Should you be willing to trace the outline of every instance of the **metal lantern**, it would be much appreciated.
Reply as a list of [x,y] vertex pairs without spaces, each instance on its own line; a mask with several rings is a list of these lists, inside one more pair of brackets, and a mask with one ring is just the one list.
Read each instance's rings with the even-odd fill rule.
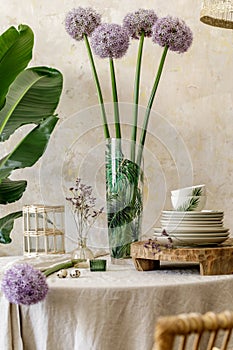
[[200,16],[200,20],[204,23],[214,26],[219,27],[230,29],[233,29],[233,0],[203,0],[201,12]]
[[34,255],[45,254],[60,254],[65,252],[64,237],[64,206],[55,206],[33,205],[27,205],[23,207],[23,220],[24,242],[24,254]]

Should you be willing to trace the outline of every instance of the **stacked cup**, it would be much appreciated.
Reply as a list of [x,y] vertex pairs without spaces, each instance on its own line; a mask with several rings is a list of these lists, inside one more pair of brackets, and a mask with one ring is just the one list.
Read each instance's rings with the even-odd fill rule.
[[174,210],[179,211],[201,211],[204,207],[206,203],[206,187],[203,183],[202,185],[199,185],[187,187],[171,191],[171,200]]

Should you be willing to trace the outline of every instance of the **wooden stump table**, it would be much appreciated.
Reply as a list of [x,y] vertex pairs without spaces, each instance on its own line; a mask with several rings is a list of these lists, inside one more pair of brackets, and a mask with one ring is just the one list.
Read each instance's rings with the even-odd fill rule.
[[138,271],[143,271],[156,270],[160,268],[160,261],[173,262],[182,262],[199,263],[200,267],[200,275],[214,275],[233,274],[233,239],[229,239],[222,244],[215,246],[184,247],[166,248],[162,248],[160,252],[153,247],[153,240],[136,242],[131,244],[131,256],[135,266]]

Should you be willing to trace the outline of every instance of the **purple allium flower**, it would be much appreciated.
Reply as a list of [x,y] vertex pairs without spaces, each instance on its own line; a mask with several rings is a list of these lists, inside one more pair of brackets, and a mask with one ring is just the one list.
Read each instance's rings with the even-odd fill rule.
[[104,23],[106,24],[102,24],[96,28],[91,37],[91,45],[95,54],[102,58],[110,57],[108,58],[121,58],[126,52],[129,46],[129,37],[126,29],[121,26],[117,24],[110,24]]
[[123,22],[123,27],[127,29],[129,36],[135,39],[139,39],[143,31],[146,37],[151,37],[152,33],[152,26],[154,25],[158,18],[154,11],[152,10],[142,9],[140,9],[132,13],[129,13],[124,17]]
[[43,300],[46,296],[48,291],[48,287],[45,275],[41,271],[34,269],[31,265],[25,264],[19,264],[15,265],[6,271],[3,277],[1,286],[2,290],[6,297],[11,303],[29,305],[34,304]]
[[83,35],[85,34],[89,37],[95,29],[100,25],[101,21],[101,15],[100,15],[93,9],[89,7],[85,8],[79,7],[75,8],[68,12],[65,19],[65,28],[69,35],[73,38],[79,41],[83,39]]
[[174,18],[169,16],[162,18],[158,19],[155,24],[152,28],[152,42],[157,43],[162,47],[167,46],[171,51],[175,51],[179,53],[183,53],[187,51],[190,46],[191,46],[193,38],[192,32],[188,26],[183,21],[178,18]]

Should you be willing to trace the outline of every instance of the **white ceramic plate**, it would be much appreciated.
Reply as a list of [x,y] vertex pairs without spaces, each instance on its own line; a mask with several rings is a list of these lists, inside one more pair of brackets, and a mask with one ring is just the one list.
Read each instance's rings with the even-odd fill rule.
[[162,217],[167,218],[185,218],[185,219],[189,218],[189,219],[191,218],[195,220],[197,219],[204,218],[212,219],[213,218],[223,218],[224,213],[217,214],[219,213],[212,213],[206,214],[198,212],[174,212],[174,211],[169,214],[167,213],[162,213]]
[[[187,236],[188,237],[183,237],[179,238],[175,237],[172,237],[172,242],[174,246],[203,246],[214,245],[219,244],[225,241],[228,237],[229,236],[224,237],[220,236],[220,237],[198,238],[191,237]],[[163,236],[157,236],[156,238],[159,243],[162,244],[167,244],[167,238]]]
[[180,212],[182,211],[166,210],[165,210],[161,212],[168,215],[174,214],[181,215],[207,215],[205,216],[212,215],[222,215],[225,213],[222,211],[213,211],[209,210],[197,211],[186,211]]
[[194,222],[200,222],[198,221],[205,222],[221,222],[223,219],[223,217],[189,217],[185,216],[180,217],[166,216],[162,215],[161,218],[161,220],[172,221],[177,221]]
[[221,222],[201,222],[188,222],[180,221],[174,222],[171,220],[161,220],[161,225],[163,226],[176,227],[180,226],[178,227],[222,227],[223,225],[223,223]]
[[161,219],[170,220],[179,220],[196,221],[219,221],[223,220],[223,216],[208,217],[198,216],[190,216],[188,217],[184,215],[180,216],[163,216],[162,214]]
[[174,220],[178,220],[195,221],[201,220],[204,221],[215,221],[222,220],[224,216],[223,215],[215,216],[208,216],[202,215],[194,216],[188,215],[190,216],[184,215],[175,215],[177,214],[172,215],[162,214],[161,217],[161,219],[170,220],[168,219]]
[[184,215],[191,216],[189,215],[200,216],[198,215],[205,216],[217,216],[222,215],[225,213],[222,211],[182,211],[170,210],[166,210],[161,212],[165,215]]
[[169,232],[174,233],[181,233],[185,234],[200,233],[198,234],[205,233],[224,233],[229,231],[229,229],[227,228],[189,228],[188,229],[186,228],[180,227],[176,229],[173,229],[164,227],[160,228],[154,228],[154,232],[158,233],[162,231],[164,228],[169,234]]

